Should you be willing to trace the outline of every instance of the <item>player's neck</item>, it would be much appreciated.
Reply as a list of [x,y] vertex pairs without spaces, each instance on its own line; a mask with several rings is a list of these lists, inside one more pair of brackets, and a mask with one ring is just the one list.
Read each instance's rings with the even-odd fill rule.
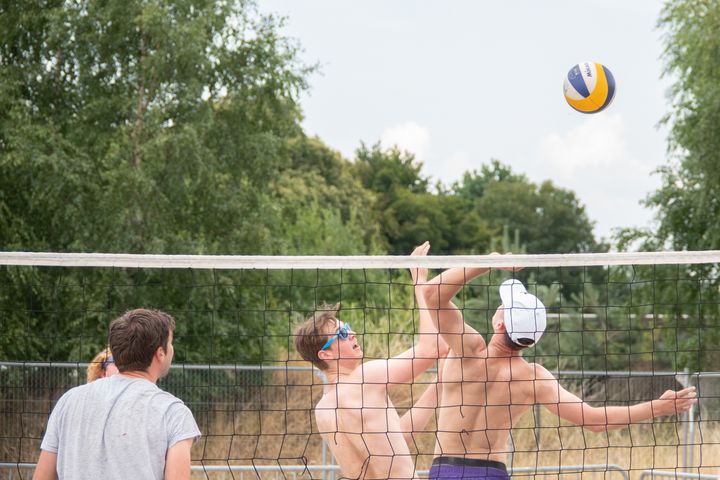
[[522,356],[522,350],[516,350],[509,347],[505,344],[501,334],[494,334],[491,339],[488,346],[488,353],[490,357],[518,357]]
[[345,361],[341,362],[336,360],[329,368],[323,371],[327,379],[327,384],[334,384],[343,382],[343,380],[349,377],[357,369],[359,362],[355,361],[351,362]]
[[157,384],[158,377],[146,371],[127,371],[120,373],[120,375],[131,378],[140,378],[145,379],[153,383]]

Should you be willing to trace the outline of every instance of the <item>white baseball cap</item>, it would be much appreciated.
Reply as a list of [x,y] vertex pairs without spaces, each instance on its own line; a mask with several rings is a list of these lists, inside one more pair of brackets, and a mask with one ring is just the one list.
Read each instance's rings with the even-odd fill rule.
[[534,346],[542,335],[547,325],[547,319],[545,305],[535,296],[528,292],[522,282],[516,279],[510,279],[503,282],[498,288],[504,309],[504,322],[508,335],[515,344],[522,346]]

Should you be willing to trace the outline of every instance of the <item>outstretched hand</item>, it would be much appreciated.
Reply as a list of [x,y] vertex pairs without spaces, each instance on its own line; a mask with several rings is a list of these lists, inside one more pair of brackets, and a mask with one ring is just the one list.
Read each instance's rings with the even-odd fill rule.
[[[503,270],[511,272],[517,272],[523,269],[525,267],[499,267],[500,270]],[[490,255],[501,255],[500,253],[496,252],[491,252]],[[503,255],[512,255],[512,252],[507,252],[507,253]]]
[[668,390],[663,393],[658,400],[652,401],[653,413],[656,416],[674,415],[688,411],[697,401],[696,387],[689,387],[679,391]]
[[[421,285],[427,283],[428,269],[426,268],[420,268],[414,267],[410,269],[410,271],[413,281],[413,285]],[[430,246],[429,240],[424,242],[424,243],[416,247],[411,254],[411,256],[426,256],[429,250]]]

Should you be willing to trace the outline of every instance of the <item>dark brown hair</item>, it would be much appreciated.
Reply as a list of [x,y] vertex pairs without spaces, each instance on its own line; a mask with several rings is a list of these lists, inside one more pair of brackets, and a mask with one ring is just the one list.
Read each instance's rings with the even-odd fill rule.
[[322,347],[327,341],[336,328],[337,320],[336,316],[340,306],[340,303],[332,305],[323,304],[303,322],[296,327],[294,334],[294,341],[296,349],[303,359],[310,362],[319,369],[324,370],[328,368],[328,364],[323,360],[318,357],[318,353]]
[[169,336],[175,329],[175,319],[168,314],[158,310],[144,309],[137,309],[128,312],[111,322],[109,329],[109,344],[112,351],[115,363],[120,372],[133,371],[146,371],[152,362],[153,356],[160,346],[167,352]]

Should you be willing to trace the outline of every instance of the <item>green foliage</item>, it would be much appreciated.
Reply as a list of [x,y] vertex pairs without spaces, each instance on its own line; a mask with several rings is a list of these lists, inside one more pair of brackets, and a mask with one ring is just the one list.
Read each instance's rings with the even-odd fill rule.
[[375,211],[376,221],[381,225],[386,247],[391,254],[407,254],[422,241],[429,240],[437,253],[444,252],[448,245],[447,236],[452,229],[444,207],[444,198],[440,195],[434,195],[428,191],[429,181],[420,174],[422,165],[416,162],[413,155],[394,148],[382,151],[380,144],[376,144],[369,148],[363,144],[357,151],[353,171],[365,188],[376,194]]
[[36,9],[42,22],[31,15],[16,15],[9,7],[2,53],[2,74],[16,88],[6,90],[7,109],[1,129],[6,135],[0,162],[3,192],[13,193],[1,201],[9,222],[20,222],[23,239],[1,238],[3,247],[60,251],[93,248],[101,251],[243,253],[271,236],[260,215],[269,199],[266,193],[269,178],[288,166],[288,157],[281,154],[286,137],[300,135],[300,111],[296,100],[311,69],[296,62],[296,47],[276,34],[281,21],[259,15],[250,3],[224,2],[124,2],[120,4],[87,1]]
[[[662,121],[670,126],[669,145],[669,162],[657,171],[661,176],[661,186],[646,199],[645,204],[657,212],[657,228],[652,230],[623,230],[618,237],[618,248],[625,249],[634,247],[644,250],[711,250],[720,248],[720,141],[717,126],[720,122],[720,85],[717,80],[720,69],[720,39],[716,33],[720,27],[720,4],[715,1],[671,0],[666,2],[658,22],[665,35],[665,74],[674,80],[669,96],[673,110]],[[648,274],[664,281],[650,283],[636,292],[634,298],[643,298],[658,305],[651,322],[654,326],[649,346],[683,351],[672,360],[680,367],[688,366],[693,369],[711,368],[718,361],[714,346],[720,341],[720,333],[713,326],[720,313],[718,305],[720,284],[715,273],[709,266],[675,267],[673,273],[662,267]],[[676,280],[668,281],[667,275]]]
[[[289,255],[408,254],[415,245],[430,239],[434,254],[483,254],[495,250],[534,253],[598,252],[608,249],[592,236],[592,224],[576,194],[547,182],[538,185],[494,159],[452,186],[432,185],[411,153],[361,144],[352,162],[302,130],[299,98],[315,68],[298,61],[299,46],[279,34],[284,20],[261,14],[252,1],[132,0],[125,2],[16,2],[0,2],[0,239],[0,249],[25,251]],[[416,320],[412,313],[413,297],[405,273],[381,271],[182,271],[115,269],[2,268],[0,272],[0,359],[86,360],[104,345],[108,320],[128,309],[143,306],[166,309],[178,318],[178,361],[209,363],[257,363],[286,357],[292,324],[324,302],[343,302],[343,315],[364,329],[369,356],[383,356],[409,345]],[[518,273],[554,308],[572,310],[567,324],[575,331],[588,327],[582,314],[592,313],[610,330],[618,314],[588,305],[628,301],[627,292],[608,291],[606,271],[573,269],[529,270]],[[496,290],[487,283],[468,289],[463,306],[474,322],[484,323],[497,305]],[[600,355],[608,339],[597,330],[587,336],[568,335],[568,349]],[[673,345],[671,334],[640,335],[635,342],[645,348]],[[691,318],[697,328],[704,328],[712,311],[704,308]],[[682,302],[667,311],[680,316]],[[693,296],[692,287],[682,288],[683,295]],[[675,295],[667,285],[661,295]]]
[[455,192],[473,206],[480,216],[495,228],[506,226],[512,231],[518,230],[520,238],[528,253],[575,253],[604,251],[607,247],[596,242],[592,233],[593,224],[588,218],[584,208],[573,192],[555,187],[549,180],[538,187],[524,176],[514,174],[509,167],[494,160],[490,166],[483,166],[481,173],[466,174],[463,183],[454,185]]
[[363,143],[356,152],[355,171],[367,189],[377,192],[386,192],[392,196],[397,190],[406,190],[412,193],[427,193],[428,181],[421,174],[422,165],[416,162],[413,154],[400,151],[397,147],[383,151],[379,143],[369,148]]
[[716,127],[720,121],[720,86],[717,81],[720,70],[720,40],[716,34],[720,24],[720,3],[713,1],[672,0],[666,3],[658,24],[665,32],[665,50],[666,74],[674,80],[671,91],[672,113],[665,118],[665,122],[671,124],[669,149],[676,161],[661,169],[662,186],[647,199],[648,206],[658,209],[659,228],[655,236],[676,250],[687,249],[696,250],[717,249],[720,244],[720,227],[717,221],[720,215],[720,136]]
[[273,193],[271,198],[273,221],[269,223],[277,226],[276,238],[278,243],[277,251],[285,254],[306,255],[378,254],[383,252],[381,233],[372,210],[366,206],[375,202],[375,198],[352,173],[349,162],[316,139],[300,137],[290,141],[287,147],[292,166],[271,182],[270,188]]
[[665,74],[674,80],[669,94],[672,110],[662,121],[670,126],[669,145],[670,162],[658,170],[662,180],[660,188],[647,197],[645,204],[657,212],[658,228],[654,231],[625,231],[620,238],[620,247],[627,248],[635,242],[643,249],[670,248],[674,250],[700,250],[717,249],[720,244],[720,228],[716,220],[720,214],[719,196],[720,192],[720,137],[717,133],[717,126],[720,121],[720,87],[716,80],[720,70],[720,41],[715,33],[720,26],[720,4],[714,1],[671,0],[665,3],[657,26],[664,31],[665,48],[663,58],[665,62]]
[[[115,3],[88,1],[75,2],[3,2],[0,6],[0,103],[0,249],[9,250],[231,254],[324,253],[377,253],[378,230],[367,217],[364,203],[371,197],[349,173],[345,164],[318,141],[303,139],[297,99],[313,69],[298,62],[296,45],[278,34],[283,20],[260,14],[252,2],[138,1]],[[107,322],[118,313],[139,306],[164,308],[178,317],[179,359],[260,362],[282,341],[259,345],[268,318],[257,322],[255,303],[262,299],[262,309],[279,307],[286,299],[259,291],[248,278],[225,272],[170,273],[161,271],[104,270],[3,269],[0,274],[3,332],[0,357],[18,359],[86,359],[104,344]],[[315,158],[335,164],[335,175],[303,167]]]
[[506,230],[518,233],[520,242],[527,253],[565,253],[606,251],[608,247],[595,241],[592,231],[593,224],[588,218],[584,208],[573,192],[557,188],[548,181],[539,186],[532,183],[523,175],[515,174],[510,167],[495,160],[476,171],[464,174],[462,182],[456,182],[449,191],[429,192],[429,181],[420,175],[421,167],[411,154],[392,149],[383,151],[378,143],[370,148],[363,145],[357,152],[355,170],[365,186],[378,196],[377,211],[391,253],[404,254],[421,240],[430,240],[435,254],[488,253],[491,247],[502,243]]
[[[606,251],[609,246],[596,242],[592,232],[593,224],[589,219],[582,204],[573,192],[555,187],[549,180],[539,186],[531,182],[524,176],[513,173],[510,167],[493,160],[490,165],[483,166],[480,171],[465,175],[463,182],[454,185],[453,190],[475,212],[475,218],[480,218],[495,231],[491,243],[493,250],[515,243],[515,253],[577,253]],[[582,273],[579,269],[569,269],[563,272],[562,283],[562,293],[567,299],[579,290]],[[558,279],[548,271],[536,271],[537,282],[544,285],[550,285]],[[521,273],[517,277],[527,281],[527,273]]]
[[515,174],[509,166],[503,165],[498,159],[492,159],[489,165],[483,164],[479,171],[466,172],[461,182],[455,182],[452,187],[453,192],[467,202],[472,204],[478,199],[484,196],[486,188],[493,183],[504,182],[512,182],[527,183],[527,176]]

